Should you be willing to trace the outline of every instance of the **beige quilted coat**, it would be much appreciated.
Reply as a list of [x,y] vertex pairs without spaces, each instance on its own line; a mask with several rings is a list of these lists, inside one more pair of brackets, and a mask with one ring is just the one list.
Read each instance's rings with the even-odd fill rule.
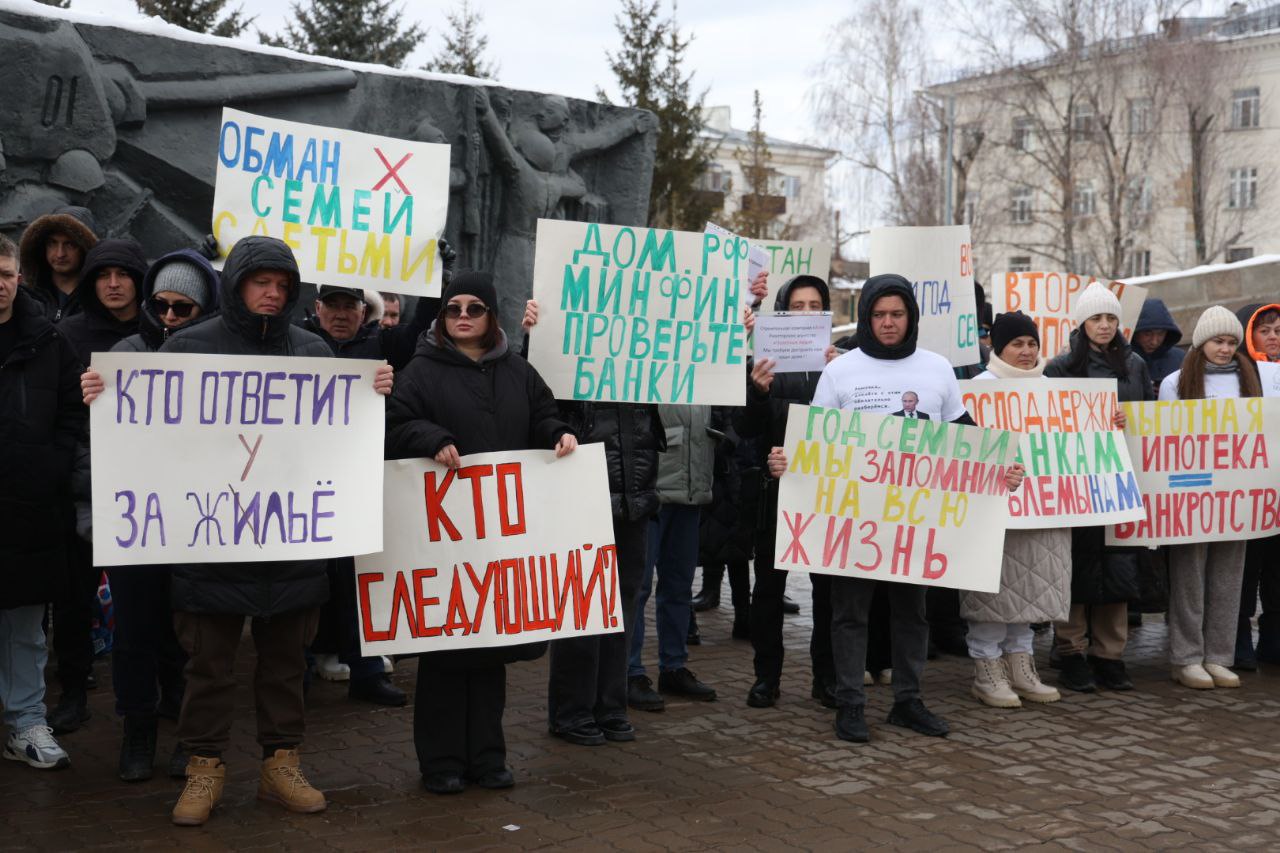
[[[1072,536],[1070,528],[1034,530],[1010,530],[1006,533],[999,593],[985,593],[965,591],[960,592],[960,613],[965,620],[1004,623],[1029,623],[1067,620],[1070,603]],[[993,357],[987,371],[975,379],[1014,378],[1034,378],[1041,375],[1045,363],[1043,359],[1035,369],[1028,371],[1014,369]]]

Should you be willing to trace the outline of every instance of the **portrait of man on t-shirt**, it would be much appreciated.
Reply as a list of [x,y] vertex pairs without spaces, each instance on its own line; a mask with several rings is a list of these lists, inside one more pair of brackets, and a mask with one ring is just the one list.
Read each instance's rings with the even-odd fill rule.
[[913,391],[908,391],[902,395],[901,400],[903,408],[893,413],[893,416],[915,419],[930,420],[930,415],[926,412],[918,410],[919,400],[919,395]]

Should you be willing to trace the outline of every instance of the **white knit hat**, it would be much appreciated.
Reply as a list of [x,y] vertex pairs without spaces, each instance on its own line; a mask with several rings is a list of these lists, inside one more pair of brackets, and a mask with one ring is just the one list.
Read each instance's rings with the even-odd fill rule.
[[1103,284],[1095,282],[1086,287],[1080,295],[1072,312],[1072,318],[1077,324],[1081,324],[1090,317],[1101,314],[1111,314],[1119,318],[1121,314],[1121,306],[1117,297]]
[[1211,306],[1202,313],[1195,326],[1192,337],[1192,346],[1198,348],[1208,341],[1218,336],[1230,336],[1235,338],[1237,342],[1243,342],[1244,332],[1241,323],[1234,313],[1221,306]]

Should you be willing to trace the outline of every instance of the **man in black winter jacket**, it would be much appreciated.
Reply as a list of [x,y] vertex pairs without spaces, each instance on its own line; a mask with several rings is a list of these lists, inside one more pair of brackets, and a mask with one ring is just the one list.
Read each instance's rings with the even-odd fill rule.
[[[788,573],[774,568],[778,481],[767,477],[756,541],[750,627],[756,680],[746,700],[751,707],[771,707],[778,699],[784,655],[783,640],[783,599]],[[766,359],[752,365],[746,405],[734,424],[743,438],[762,437],[760,467],[763,471],[769,447],[783,445],[790,404],[809,405],[821,374],[814,372],[773,374],[771,361]],[[831,648],[830,576],[811,574],[814,615],[810,649],[813,672],[812,696],[828,707],[835,707],[835,672]],[[813,275],[799,275],[783,283],[776,296],[774,311],[830,311],[828,283]],[[828,358],[835,356],[835,349],[829,349]]]
[[[303,681],[306,667],[304,649],[315,636],[320,606],[329,595],[325,560],[285,561],[174,565],[172,582],[175,622],[180,642],[189,655],[188,682],[178,722],[178,737],[191,752],[186,786],[174,810],[173,821],[180,825],[203,825],[220,796],[226,769],[220,757],[229,743],[234,707],[234,663],[246,616],[250,618],[257,655],[255,682],[259,742],[264,759],[258,796],[298,812],[318,812],[326,807],[325,797],[302,776],[297,750],[304,733]],[[234,245],[221,272],[221,314],[170,337],[159,352],[332,357],[332,350],[321,338],[290,323],[290,313],[300,297],[299,271],[292,252],[282,241],[253,235]],[[383,369],[375,386],[382,394],[390,391],[390,367]]]
[[0,581],[0,705],[11,728],[3,755],[41,769],[65,768],[70,760],[46,727],[44,669],[48,656],[42,624],[46,603],[60,593],[66,573],[64,543],[72,537],[68,488],[74,448],[84,428],[84,408],[79,399],[80,364],[68,342],[55,329],[27,288],[19,286],[14,243],[0,234]]
[[80,312],[80,305],[76,294],[81,268],[90,249],[97,243],[96,226],[92,213],[85,207],[64,206],[33,221],[23,233],[20,251],[21,267],[30,295],[34,296],[49,320],[56,322]]
[[[148,268],[141,246],[132,240],[110,239],[96,243],[84,258],[73,299],[78,311],[58,322],[58,330],[70,342],[81,364],[89,364],[92,353],[110,351],[116,343],[137,332],[141,286]],[[58,734],[74,732],[88,719],[87,692],[94,657],[91,631],[92,611],[101,573],[93,567],[91,545],[76,537],[69,547],[70,583],[65,595],[54,602],[53,645],[56,652],[61,695],[48,721]]]

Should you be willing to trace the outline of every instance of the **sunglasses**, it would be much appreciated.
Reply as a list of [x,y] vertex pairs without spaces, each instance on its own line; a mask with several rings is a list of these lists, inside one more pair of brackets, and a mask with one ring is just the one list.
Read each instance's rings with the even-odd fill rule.
[[197,306],[192,302],[169,302],[163,299],[156,297],[152,297],[150,303],[153,311],[159,317],[164,317],[170,310],[178,319],[185,319],[191,316],[192,312]]
[[464,306],[454,303],[450,303],[445,306],[445,316],[450,319],[457,319],[464,315],[469,319],[478,319],[486,315],[490,309],[481,303],[474,302]]

